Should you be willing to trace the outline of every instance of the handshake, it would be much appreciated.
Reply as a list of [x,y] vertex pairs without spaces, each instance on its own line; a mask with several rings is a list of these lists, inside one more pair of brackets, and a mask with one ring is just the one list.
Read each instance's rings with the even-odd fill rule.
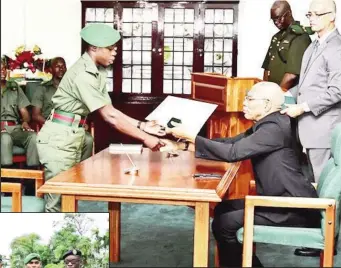
[[[150,146],[148,141],[145,141],[145,144],[154,151],[169,152],[175,152],[181,150],[189,150],[193,151],[194,149],[193,143],[196,137],[191,135],[189,130],[184,127],[181,123],[172,122],[172,127],[165,127],[161,126],[154,121],[149,121],[151,122],[147,122],[146,127],[144,131],[151,134],[159,136],[165,136],[166,134],[170,134],[179,140],[175,141],[169,139],[159,138],[157,144],[153,146]],[[151,136],[155,139],[157,137]]]

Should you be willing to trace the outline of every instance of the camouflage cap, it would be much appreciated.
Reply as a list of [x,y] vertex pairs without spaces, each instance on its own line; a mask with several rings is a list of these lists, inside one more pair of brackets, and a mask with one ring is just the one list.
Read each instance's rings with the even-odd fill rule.
[[31,261],[34,259],[36,259],[40,261],[41,258],[39,254],[35,253],[30,253],[32,254],[27,255],[24,260],[24,264],[26,265]]
[[91,23],[93,24],[89,24],[82,29],[80,33],[81,36],[84,41],[91,45],[99,47],[107,47],[112,45],[119,41],[121,37],[119,32],[108,25],[101,23]]

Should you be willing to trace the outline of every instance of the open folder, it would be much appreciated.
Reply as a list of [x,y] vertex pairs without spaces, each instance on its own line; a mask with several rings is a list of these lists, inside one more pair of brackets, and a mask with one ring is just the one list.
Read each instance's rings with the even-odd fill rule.
[[177,123],[181,123],[191,136],[196,136],[204,124],[214,111],[217,107],[217,105],[188,99],[171,96],[168,96],[153,112],[146,117],[146,120],[155,120],[162,126],[170,128],[174,127],[173,122]]

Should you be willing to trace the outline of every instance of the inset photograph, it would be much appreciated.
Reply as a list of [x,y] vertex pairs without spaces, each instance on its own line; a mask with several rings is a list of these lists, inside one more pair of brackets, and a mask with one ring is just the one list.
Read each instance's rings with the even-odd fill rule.
[[0,255],[0,268],[62,268],[66,267],[79,268],[109,268],[109,213],[0,213],[1,232]]

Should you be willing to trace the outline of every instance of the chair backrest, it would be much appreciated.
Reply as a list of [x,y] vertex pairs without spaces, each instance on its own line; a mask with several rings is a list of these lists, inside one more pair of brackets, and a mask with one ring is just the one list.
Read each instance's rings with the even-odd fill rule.
[[22,212],[22,185],[19,183],[8,183],[2,182],[1,185],[1,192],[7,193],[11,193],[12,195],[12,212]]
[[[12,179],[10,178],[21,179],[34,179],[35,181],[36,191],[37,193],[37,189],[41,187],[44,183],[44,175],[43,171],[39,170],[18,169],[7,169],[1,168],[1,178],[7,178]],[[36,196],[42,198],[44,194],[36,194]]]
[[[336,219],[335,228],[335,235],[339,234],[340,224],[340,214],[341,206],[340,208],[341,196],[341,124],[338,124],[332,132],[331,151],[331,157],[324,168],[319,179],[317,187],[317,193],[320,198],[330,198],[336,200],[336,210],[335,221]],[[323,235],[325,235],[325,211],[321,211],[321,223]]]

